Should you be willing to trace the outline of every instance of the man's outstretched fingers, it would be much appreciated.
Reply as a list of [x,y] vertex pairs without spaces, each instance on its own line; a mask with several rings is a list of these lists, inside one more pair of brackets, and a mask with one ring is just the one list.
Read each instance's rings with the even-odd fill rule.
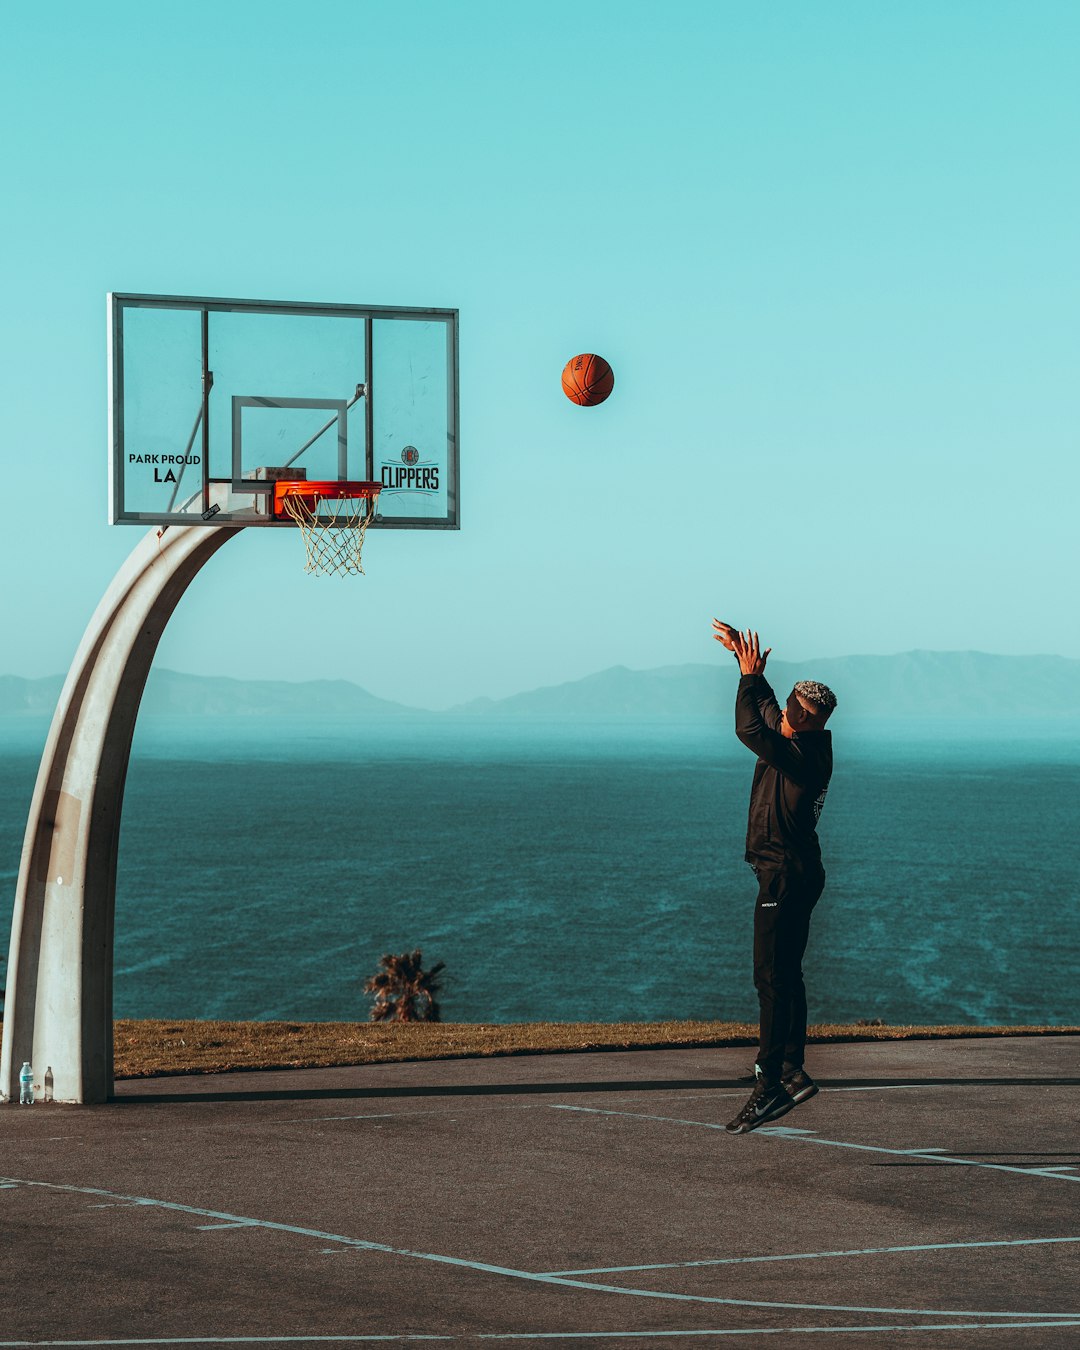
[[737,631],[729,623],[713,618],[714,638],[729,650],[734,650],[734,641]]

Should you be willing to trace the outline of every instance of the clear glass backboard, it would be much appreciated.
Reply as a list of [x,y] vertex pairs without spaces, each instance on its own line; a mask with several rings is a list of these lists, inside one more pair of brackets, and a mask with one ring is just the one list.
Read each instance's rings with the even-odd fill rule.
[[294,525],[273,515],[271,500],[275,480],[366,481],[381,484],[373,527],[457,529],[459,525],[457,311],[122,294],[109,294],[110,523]]

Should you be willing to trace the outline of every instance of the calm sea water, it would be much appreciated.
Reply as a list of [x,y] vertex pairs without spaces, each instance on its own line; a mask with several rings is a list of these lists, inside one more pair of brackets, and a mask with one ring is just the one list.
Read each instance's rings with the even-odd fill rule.
[[[127,787],[117,893],[115,1011],[121,1017],[364,1019],[371,1005],[360,988],[382,954],[421,947],[427,963],[446,962],[444,1019],[483,1022],[757,1017],[750,965],[754,879],[741,858],[753,761],[724,724],[517,726],[434,718],[403,723],[272,723],[260,720],[148,720],[139,728]],[[1009,725],[883,724],[835,729],[836,771],[820,827],[829,884],[814,919],[806,965],[813,1020],[873,1018],[912,1023],[1080,1022],[1080,725],[1029,722]],[[0,951],[5,953],[22,836],[45,726],[12,722],[0,730]]]

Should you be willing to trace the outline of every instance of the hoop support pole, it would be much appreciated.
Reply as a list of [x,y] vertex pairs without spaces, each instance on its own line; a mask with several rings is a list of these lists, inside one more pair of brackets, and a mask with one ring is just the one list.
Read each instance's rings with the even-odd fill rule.
[[19,1066],[26,1060],[33,1066],[37,1096],[47,1069],[53,1073],[55,1101],[94,1103],[106,1101],[113,1091],[113,944],[116,871],[123,797],[133,732],[145,684],[160,637],[179,600],[204,563],[245,527],[199,525],[149,530],[122,565],[90,621],[62,689],[42,758],[29,814],[14,904],[0,1062],[0,1100],[17,1099]]

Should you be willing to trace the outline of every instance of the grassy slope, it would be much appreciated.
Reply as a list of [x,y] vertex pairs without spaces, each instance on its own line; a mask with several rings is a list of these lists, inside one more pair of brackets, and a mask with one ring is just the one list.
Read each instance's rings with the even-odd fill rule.
[[[757,1046],[757,1025],[701,1021],[611,1024],[536,1023],[501,1025],[461,1023],[316,1023],[131,1020],[115,1024],[115,1071],[118,1078],[249,1069],[332,1066],[514,1054],[682,1047]],[[1078,1026],[1009,1027],[929,1026],[817,1025],[809,1028],[812,1041],[884,1040],[1080,1033]]]

